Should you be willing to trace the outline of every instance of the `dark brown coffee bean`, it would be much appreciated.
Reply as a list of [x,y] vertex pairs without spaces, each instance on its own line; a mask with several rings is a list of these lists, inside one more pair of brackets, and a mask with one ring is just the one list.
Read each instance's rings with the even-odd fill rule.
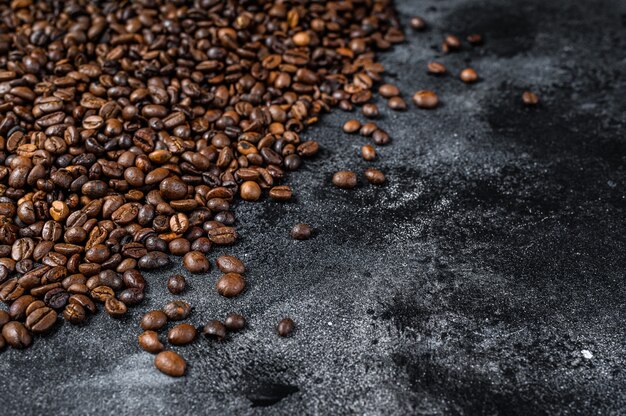
[[116,318],[120,318],[125,315],[127,311],[127,307],[124,303],[117,299],[113,297],[109,297],[105,302],[105,310],[110,317]]
[[285,185],[275,186],[270,189],[269,193],[269,197],[274,200],[283,202],[288,201],[292,198],[292,191],[290,187]]
[[131,288],[137,288],[142,290],[146,287],[146,283],[144,278],[142,274],[138,271],[134,269],[131,269],[124,272],[122,276],[123,281],[126,287]]
[[530,106],[534,106],[538,104],[539,100],[538,96],[534,93],[529,91],[525,91],[522,95],[522,100],[525,105]]
[[379,110],[376,104],[370,103],[364,104],[361,111],[364,116],[368,118],[376,118],[380,115]]
[[118,298],[123,304],[130,306],[136,305],[142,302],[144,298],[144,290],[137,288],[127,288],[119,293]]
[[75,325],[79,324],[85,321],[86,317],[86,312],[84,308],[80,305],[76,303],[69,303],[65,308],[63,312],[63,316],[66,320]]
[[176,295],[180,294],[184,292],[186,286],[186,282],[184,276],[180,275],[173,275],[169,277],[167,285],[168,289],[171,293]]
[[364,176],[369,183],[373,184],[380,185],[384,183],[385,181],[385,175],[379,170],[373,168],[369,168],[364,171]]
[[159,269],[169,265],[170,263],[170,259],[168,255],[162,252],[152,251],[139,259],[138,263],[138,267],[143,270],[150,270]]
[[187,318],[191,312],[191,308],[190,304],[182,300],[177,300],[167,303],[163,309],[163,311],[168,319],[175,321],[179,321]]
[[380,95],[386,98],[389,98],[400,95],[400,91],[395,85],[389,84],[384,84],[379,87],[378,91]]
[[147,330],[138,336],[138,341],[139,345],[143,350],[153,354],[159,353],[165,349],[164,345],[159,340],[157,332],[151,330]]
[[162,311],[158,310],[154,310],[147,313],[143,316],[141,320],[140,325],[144,330],[157,330],[165,326],[167,322],[167,315]]
[[294,225],[291,230],[290,235],[293,239],[298,240],[307,240],[311,237],[313,233],[313,229],[309,224],[300,223]]
[[412,29],[419,31],[424,30],[427,26],[426,22],[425,21],[422,17],[417,16],[413,16],[410,20],[410,25]]
[[216,320],[211,320],[204,326],[202,330],[202,334],[207,338],[215,340],[220,341],[224,340],[226,333],[226,329],[224,325],[220,321]]
[[115,293],[114,293],[113,289],[107,286],[98,286],[91,290],[90,295],[94,300],[104,303],[107,300],[113,297],[114,297]]
[[294,321],[290,318],[284,318],[279,322],[277,326],[277,330],[278,334],[282,337],[285,337],[290,336],[294,329],[295,325]]
[[259,199],[261,195],[261,189],[257,182],[251,181],[246,181],[241,184],[240,191],[240,195],[243,200],[250,201],[255,201]]
[[361,124],[358,120],[352,119],[353,120],[348,120],[343,126],[343,131],[350,134],[355,133],[361,129]]
[[12,320],[23,320],[25,317],[27,308],[36,300],[33,296],[29,295],[22,295],[11,304],[9,308],[9,314]]
[[413,97],[413,101],[417,107],[425,109],[432,109],[438,106],[439,101],[437,96],[433,91],[422,90],[415,93]]
[[[1,329],[3,325],[10,321],[10,316],[8,312],[3,310],[0,310],[0,329]],[[44,306],[43,304],[42,306]]]
[[351,189],[357,187],[357,177],[355,173],[350,171],[339,171],[334,174],[332,179],[332,183],[336,186],[343,189]]
[[391,97],[387,102],[388,107],[393,110],[396,111],[403,111],[407,109],[407,105],[405,101],[401,97],[397,96],[393,97]]
[[459,49],[461,46],[461,42],[459,38],[457,36],[453,35],[446,35],[444,39],[444,43],[450,51]]
[[366,123],[360,128],[359,133],[361,135],[365,137],[367,137],[371,136],[374,132],[378,130],[377,124],[369,122],[371,123]]
[[213,228],[208,231],[208,237],[212,243],[219,245],[228,245],[232,244],[236,241],[237,235],[233,227],[216,227],[218,228]]
[[230,331],[237,331],[241,330],[246,327],[246,323],[245,318],[241,315],[234,313],[230,313],[226,318],[224,322],[224,326]]
[[196,329],[193,325],[186,323],[182,323],[176,325],[168,331],[168,342],[173,345],[185,345],[191,343],[195,338],[197,333]]
[[161,193],[166,199],[173,200],[182,199],[186,196],[188,191],[187,186],[183,181],[175,177],[169,177],[163,180],[162,180],[159,186]]
[[234,297],[239,295],[245,288],[245,282],[244,277],[237,273],[226,273],[217,281],[216,288],[219,294],[225,297]]
[[56,311],[49,307],[42,307],[33,311],[27,316],[26,321],[26,327],[31,331],[35,333],[44,333],[49,331],[56,323],[58,315]]
[[2,336],[7,344],[16,349],[23,349],[28,347],[32,342],[32,336],[23,324],[16,321],[12,321],[5,324],[2,328]]
[[45,293],[44,298],[44,302],[50,307],[54,309],[63,309],[69,300],[70,294],[62,288],[54,288]]
[[186,370],[186,362],[181,356],[176,353],[172,351],[163,351],[158,354],[155,358],[155,365],[159,371],[169,376],[174,377],[180,377],[184,375]]
[[224,273],[234,273],[243,274],[245,271],[245,267],[242,261],[236,257],[228,255],[219,256],[216,260],[216,264],[219,269]]
[[96,306],[94,302],[90,298],[85,295],[81,294],[75,294],[69,297],[68,304],[76,304],[81,306],[87,311],[91,313],[96,313]]
[[204,254],[197,251],[193,251],[186,254],[183,258],[183,264],[186,269],[190,272],[195,274],[199,273],[203,273],[207,272],[210,268],[210,263]]
[[377,155],[376,151],[374,147],[370,145],[364,145],[361,149],[361,154],[364,160],[369,161],[375,160]]

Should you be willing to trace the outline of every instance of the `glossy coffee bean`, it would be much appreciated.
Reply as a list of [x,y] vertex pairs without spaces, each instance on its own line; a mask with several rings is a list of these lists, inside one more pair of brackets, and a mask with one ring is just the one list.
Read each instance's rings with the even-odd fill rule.
[[294,321],[290,318],[284,318],[279,322],[277,326],[277,330],[278,334],[282,337],[285,337],[290,336],[293,331],[295,327],[295,325]]
[[224,273],[234,273],[243,274],[245,271],[245,267],[242,261],[236,257],[228,255],[219,256],[216,260],[216,264],[220,271]]
[[296,240],[308,240],[313,235],[313,228],[309,224],[299,223],[293,226],[290,232],[291,237]]
[[225,297],[234,297],[239,295],[245,288],[245,282],[244,278],[240,274],[234,273],[228,273],[224,275],[217,281],[216,286],[217,292],[221,295]]
[[439,103],[438,96],[434,92],[425,90],[421,90],[416,92],[413,97],[413,101],[416,106],[423,109],[432,109],[437,107]]
[[167,287],[170,293],[177,295],[183,293],[185,289],[186,285],[186,281],[183,275],[171,275],[168,280]]
[[385,175],[381,171],[374,168],[369,168],[364,171],[364,176],[369,183],[377,185],[380,185],[384,183],[386,179],[385,180]]
[[191,305],[183,300],[178,300],[167,303],[164,307],[163,311],[169,320],[175,321],[179,321],[187,318],[191,312]]
[[126,314],[127,310],[127,306],[122,302],[114,297],[109,297],[105,302],[104,308],[107,314],[113,318],[118,318],[118,319],[122,317]]
[[143,350],[153,354],[159,353],[165,349],[164,345],[159,340],[157,332],[151,330],[147,330],[138,336],[138,344]]
[[332,183],[337,187],[343,189],[351,189],[357,187],[357,177],[355,173],[350,171],[339,171],[334,174],[332,179]]
[[207,338],[215,340],[220,341],[224,340],[226,333],[226,327],[220,321],[216,320],[211,320],[204,326],[202,330],[202,334]]
[[141,328],[145,330],[157,330],[163,328],[167,323],[168,317],[163,311],[159,310],[154,310],[145,314],[142,318],[140,324]]
[[242,315],[234,313],[230,313],[224,321],[224,327],[230,331],[238,331],[243,329],[246,325],[246,320]]
[[21,323],[17,321],[11,321],[2,326],[2,336],[7,344],[13,348],[18,349],[23,349],[28,347],[32,342],[32,337],[30,333],[26,327]]
[[168,342],[173,345],[185,345],[191,343],[195,338],[197,333],[196,329],[193,325],[186,323],[182,323],[175,326],[169,330],[168,335]]
[[172,351],[161,351],[155,358],[155,365],[158,370],[167,375],[173,377],[180,377],[184,375],[186,370],[186,361],[178,354]]
[[187,270],[191,273],[197,274],[200,273],[206,273],[210,268],[210,263],[206,256],[202,253],[198,251],[193,251],[186,254],[183,258],[183,264],[186,270]]

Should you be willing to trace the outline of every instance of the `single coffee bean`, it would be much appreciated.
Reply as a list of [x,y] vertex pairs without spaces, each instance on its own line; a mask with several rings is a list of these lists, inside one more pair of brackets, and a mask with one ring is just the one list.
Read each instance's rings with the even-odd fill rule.
[[444,64],[443,64],[439,62],[433,61],[428,63],[427,67],[428,71],[429,74],[438,75],[442,75],[446,73],[447,69]]
[[451,34],[444,37],[444,45],[448,46],[446,51],[450,51],[459,49],[461,46],[461,40],[456,36]]
[[417,31],[419,31],[424,30],[427,26],[426,22],[425,21],[422,17],[416,16],[414,16],[410,18],[410,24],[411,28]]
[[58,315],[56,311],[49,307],[42,307],[33,311],[26,319],[26,327],[31,331],[35,333],[44,333],[49,331],[56,323]]
[[295,325],[294,321],[290,318],[284,318],[279,322],[277,326],[277,330],[278,334],[282,337],[286,337],[290,335],[293,332]]
[[11,321],[2,326],[2,336],[8,345],[16,349],[23,349],[28,347],[32,342],[32,337],[30,333],[26,327],[21,323],[17,321]]
[[398,96],[395,96],[390,98],[387,102],[388,107],[393,110],[396,111],[403,111],[407,109],[407,105],[403,98],[402,98]]
[[98,286],[91,290],[90,294],[91,298],[97,301],[104,303],[108,299],[113,298],[115,294],[113,290],[113,289],[107,286]]
[[162,268],[168,266],[170,263],[170,258],[166,253],[158,251],[152,251],[139,259],[138,263],[138,267],[143,270],[153,270]]
[[127,306],[131,306],[139,304],[143,301],[145,295],[143,290],[138,288],[129,288],[122,291],[118,294],[118,299]]
[[127,306],[122,302],[114,297],[111,297],[105,300],[105,310],[110,317],[117,318],[121,318],[126,314],[127,310]]
[[170,293],[177,295],[183,293],[185,289],[186,283],[184,276],[180,275],[171,275],[168,280],[167,286]]
[[530,106],[534,106],[538,104],[539,102],[539,97],[534,93],[529,91],[525,91],[522,95],[522,100],[525,105]]
[[232,244],[236,241],[237,235],[234,228],[230,227],[216,227],[218,228],[213,228],[208,231],[208,237],[211,242],[218,245],[228,245]]
[[190,304],[182,300],[178,300],[167,303],[163,309],[163,311],[168,319],[175,321],[179,321],[187,318],[191,312],[191,308]]
[[84,308],[80,305],[76,303],[69,303],[65,308],[63,312],[63,316],[66,320],[75,325],[79,324],[85,321],[86,317],[86,312]]
[[332,183],[337,187],[343,189],[354,189],[357,185],[357,177],[355,173],[350,171],[339,171],[334,174],[332,179]]
[[389,98],[400,95],[400,90],[395,85],[389,84],[384,84],[380,86],[378,91],[380,95],[386,98]]
[[168,342],[173,345],[185,345],[191,343],[195,338],[197,333],[196,329],[193,325],[186,323],[182,323],[175,326],[169,330],[168,335]]
[[95,304],[88,296],[81,294],[75,294],[69,297],[68,304],[76,304],[81,306],[87,311],[91,313],[95,313],[97,309]]
[[159,371],[169,376],[174,377],[180,377],[184,375],[186,370],[186,361],[178,354],[172,351],[161,351],[155,358],[155,365]]
[[313,233],[313,229],[310,225],[302,223],[298,223],[293,226],[290,232],[291,237],[296,240],[307,240],[311,237]]
[[276,186],[270,189],[269,196],[272,200],[284,202],[285,201],[289,201],[292,197],[292,191],[290,187],[285,185],[280,186]]
[[245,318],[241,315],[234,313],[230,313],[226,318],[224,322],[224,327],[230,331],[237,331],[241,330],[246,327],[246,323]]
[[366,137],[370,137],[374,132],[378,130],[378,126],[374,123],[369,122],[371,123],[366,123],[360,128],[359,133],[362,136]]
[[256,182],[252,181],[246,181],[241,184],[240,191],[240,195],[243,200],[250,201],[255,201],[259,199],[261,195],[261,188]]
[[68,292],[61,288],[56,288],[48,291],[44,296],[44,302],[50,307],[54,309],[63,309],[67,303],[69,299],[70,295]]
[[164,345],[159,340],[157,332],[151,330],[147,330],[138,336],[138,341],[139,345],[143,350],[153,354],[159,353],[165,349]]
[[234,297],[240,294],[245,288],[245,282],[244,277],[237,273],[226,273],[217,281],[216,288],[219,294],[225,297]]
[[364,176],[368,182],[372,184],[379,185],[383,184],[385,181],[385,175],[379,170],[372,168],[367,168],[364,172]]
[[224,256],[219,256],[216,260],[216,264],[219,269],[224,273],[234,273],[243,274],[245,271],[245,267],[242,261],[236,257],[227,255],[222,255]]
[[220,341],[224,340],[226,333],[226,327],[220,321],[216,320],[211,320],[204,326],[202,330],[202,334],[207,338],[215,340]]
[[372,137],[373,140],[375,144],[380,145],[385,145],[389,143],[390,142],[390,138],[388,134],[388,133],[383,130],[379,129],[378,129],[373,132]]
[[358,132],[361,127],[361,123],[357,120],[353,119],[346,122],[345,122],[343,126],[343,130],[345,133],[352,134]]
[[141,328],[145,330],[157,330],[163,328],[167,323],[168,316],[161,310],[154,310],[145,314],[142,318],[140,324]]
[[134,269],[131,269],[124,272],[122,276],[123,281],[126,287],[133,288],[144,289],[146,285],[145,279],[142,274],[138,271]]
[[439,102],[438,97],[434,92],[425,90],[421,90],[416,92],[413,97],[413,101],[417,107],[424,109],[432,109],[438,106]]
[[379,110],[376,104],[370,103],[366,103],[368,104],[363,105],[361,111],[364,116],[368,118],[376,118],[380,115]]
[[0,310],[0,329],[1,329],[3,325],[10,321],[10,316],[8,312],[3,310]]
[[478,76],[475,70],[471,68],[467,68],[462,70],[460,74],[460,78],[463,82],[468,83],[473,83],[477,81],[478,80]]
[[198,251],[193,251],[186,254],[183,258],[183,264],[186,269],[191,273],[197,274],[200,273],[206,273],[210,268],[210,263],[204,254]]
[[12,320],[22,320],[25,318],[27,309],[36,299],[31,295],[23,295],[17,299],[10,305],[9,309],[9,313]]
[[374,147],[368,144],[369,145],[364,145],[361,149],[361,154],[364,160],[369,161],[375,160],[377,155],[376,151]]

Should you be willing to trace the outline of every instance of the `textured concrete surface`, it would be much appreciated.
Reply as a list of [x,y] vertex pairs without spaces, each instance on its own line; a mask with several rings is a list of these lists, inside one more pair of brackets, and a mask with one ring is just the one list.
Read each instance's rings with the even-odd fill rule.
[[[410,33],[406,44],[383,56],[390,80],[403,88],[407,100],[416,89],[433,88],[440,94],[444,106],[435,111],[385,112],[380,122],[395,140],[381,151],[378,166],[388,174],[389,186],[378,188],[363,184],[356,191],[341,191],[330,186],[330,173],[341,168],[363,169],[367,164],[356,155],[364,139],[342,134],[339,127],[351,115],[335,112],[306,134],[324,144],[323,154],[288,179],[297,193],[297,203],[247,203],[237,206],[242,242],[228,251],[244,259],[249,269],[247,293],[233,301],[219,297],[213,288],[218,272],[190,277],[191,289],[183,297],[196,306],[190,320],[197,325],[235,310],[247,316],[251,328],[220,344],[202,341],[177,349],[190,363],[187,377],[174,380],[155,371],[151,355],[137,348],[138,316],[174,298],[165,290],[165,278],[177,269],[151,275],[148,300],[121,323],[98,313],[85,328],[63,325],[24,352],[8,350],[0,353],[0,413],[4,415],[65,414],[429,414],[623,414],[626,408],[626,352],[623,322],[626,263],[625,215],[626,157],[626,4],[621,0],[575,1],[451,1],[397,1],[404,23],[411,14],[423,15],[432,25],[427,33]],[[470,63],[483,79],[470,87],[453,77],[435,78],[425,75],[424,65],[436,56],[442,33],[484,33],[486,45],[440,58],[455,73]],[[301,242],[288,239],[288,230],[294,222],[309,222],[320,230],[313,240]],[[293,337],[283,340],[274,334],[274,323],[288,314],[298,325]],[[535,110],[520,105],[520,93],[529,87],[539,93],[543,103]]]

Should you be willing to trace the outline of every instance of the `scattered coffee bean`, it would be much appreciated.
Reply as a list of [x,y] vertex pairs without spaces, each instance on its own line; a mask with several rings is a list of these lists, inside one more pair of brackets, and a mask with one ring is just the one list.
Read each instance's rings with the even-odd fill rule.
[[241,330],[246,327],[246,323],[245,318],[241,315],[234,313],[230,313],[226,318],[224,322],[224,327],[230,331],[237,331]]
[[460,74],[460,78],[463,82],[468,83],[473,83],[477,81],[478,77],[478,76],[475,70],[471,68],[467,68],[462,70]]
[[218,341],[222,341],[226,335],[226,327],[220,321],[216,320],[211,320],[204,326],[202,330],[202,334],[207,338],[213,339]]
[[86,318],[86,314],[85,310],[81,305],[74,303],[69,303],[65,308],[63,312],[63,316],[66,320],[75,325],[84,322]]
[[276,186],[271,188],[269,192],[269,196],[272,200],[284,202],[285,201],[289,201],[292,197],[292,189],[288,186]]
[[376,159],[377,154],[375,148],[369,144],[367,145],[362,146],[361,150],[361,154],[364,160],[368,161],[372,161]]
[[279,322],[277,326],[277,330],[278,334],[282,337],[286,337],[290,335],[293,332],[295,325],[294,321],[290,318],[284,318]]
[[157,330],[163,328],[167,323],[168,317],[163,311],[159,310],[154,310],[145,314],[142,318],[140,324],[141,328],[145,330]]
[[344,123],[343,127],[343,131],[346,133],[352,134],[357,132],[361,128],[361,124],[358,120],[352,119]]
[[186,281],[183,275],[171,275],[168,280],[167,286],[170,293],[177,295],[183,293],[185,289],[186,285]]
[[290,232],[291,237],[296,240],[307,240],[311,237],[313,233],[313,229],[310,225],[302,223],[298,223],[293,226]]
[[184,375],[186,370],[186,362],[180,355],[175,352],[171,351],[161,351],[155,358],[155,365],[158,370],[167,375],[173,377],[180,377]]
[[240,195],[243,200],[250,201],[255,201],[259,199],[261,195],[261,189],[257,182],[251,181],[246,181],[241,184],[240,191]]
[[227,255],[222,255],[224,256],[219,256],[216,260],[216,264],[220,271],[224,273],[234,273],[243,274],[245,271],[245,267],[242,261],[236,257]]
[[357,177],[355,173],[350,171],[340,171],[333,174],[332,182],[336,187],[344,189],[354,189],[357,185]]
[[151,330],[147,330],[138,336],[138,341],[139,345],[143,350],[153,354],[159,353],[165,349],[164,345],[159,340],[157,332]]
[[359,129],[359,134],[365,137],[370,137],[374,132],[378,130],[378,126],[374,123],[366,123]]
[[207,272],[210,268],[210,262],[206,257],[204,253],[197,251],[192,251],[183,256],[183,264],[186,269],[191,273],[197,274]]
[[461,46],[461,40],[456,36],[451,34],[444,37],[444,45],[446,45],[448,49],[448,51],[458,50]]
[[30,333],[23,324],[17,321],[11,321],[2,326],[2,336],[8,345],[16,349],[22,349],[28,347],[32,342],[32,337]]
[[163,311],[168,319],[175,321],[183,320],[187,318],[191,312],[191,308],[190,304],[182,300],[178,300],[167,303],[163,309]]
[[413,101],[417,107],[425,109],[432,109],[438,106],[439,102],[438,97],[434,92],[426,90],[422,90],[416,92],[413,97]]
[[530,106],[534,106],[538,104],[539,102],[539,97],[534,93],[529,91],[525,91],[522,95],[522,100],[525,105]]
[[426,24],[425,20],[421,17],[417,16],[413,16],[410,20],[410,24],[411,28],[417,31],[420,31],[425,29],[427,25]]
[[376,104],[370,103],[366,103],[368,104],[364,104],[361,110],[362,113],[365,117],[370,118],[376,118],[380,115],[379,110]]
[[217,281],[216,286],[217,292],[221,295],[225,297],[234,297],[239,295],[245,288],[245,282],[244,277],[237,273],[226,273]]
[[395,85],[389,84],[384,84],[379,87],[378,93],[383,97],[388,98],[401,95],[400,94],[400,90]]
[[447,69],[444,64],[443,64],[439,62],[433,61],[428,63],[427,70],[428,68],[428,73],[435,75],[442,75],[446,73]]
[[385,181],[385,175],[379,170],[372,168],[367,168],[364,173],[366,180],[372,184],[380,185],[384,183]]
[[121,318],[126,314],[127,310],[127,306],[122,302],[114,297],[109,297],[105,302],[105,310],[110,317],[117,318]]
[[387,102],[388,107],[393,110],[398,111],[403,111],[407,109],[407,105],[404,99],[398,96],[394,96],[396,97],[391,97]]
[[168,342],[173,345],[185,345],[191,343],[195,338],[197,333],[196,329],[193,325],[186,323],[182,323],[175,326],[169,330],[168,335]]

